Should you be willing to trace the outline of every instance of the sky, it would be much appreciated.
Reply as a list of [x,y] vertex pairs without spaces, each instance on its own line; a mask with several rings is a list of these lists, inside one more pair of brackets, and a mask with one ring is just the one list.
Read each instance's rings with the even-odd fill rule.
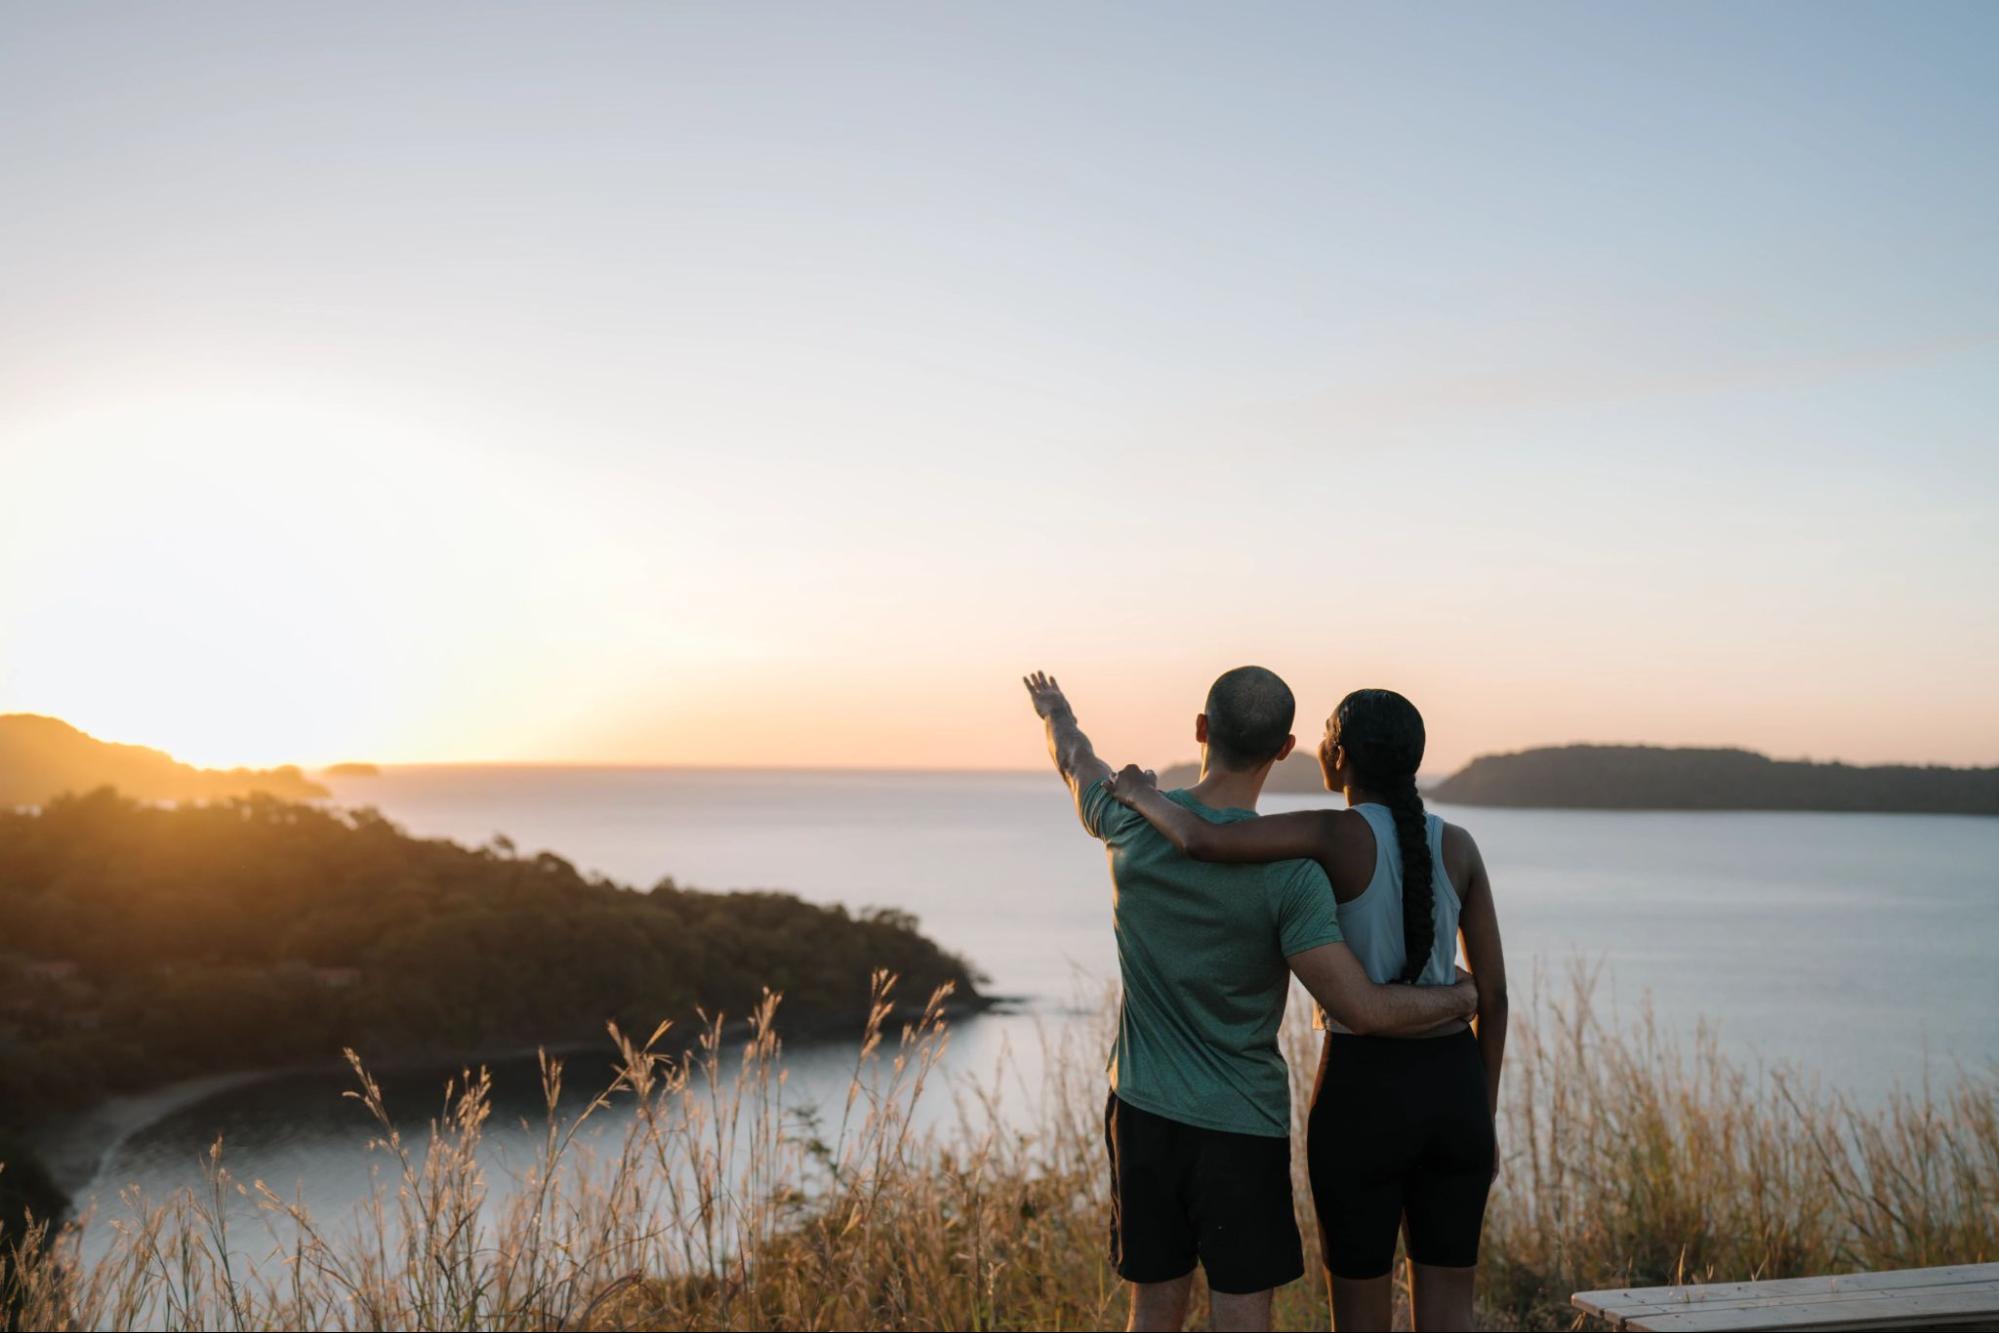
[[36,711],[202,763],[465,761],[1019,767],[1046,762],[1018,677],[1053,670],[1106,757],[1161,763],[1193,755],[1192,716],[1215,673],[1258,661],[1293,682],[1305,738],[1348,688],[1389,685],[1424,709],[1434,772],[1486,752],[1573,741],[1727,744],[1849,762],[1999,762],[1999,5],[1486,5],[98,5],[0,8],[0,711]]

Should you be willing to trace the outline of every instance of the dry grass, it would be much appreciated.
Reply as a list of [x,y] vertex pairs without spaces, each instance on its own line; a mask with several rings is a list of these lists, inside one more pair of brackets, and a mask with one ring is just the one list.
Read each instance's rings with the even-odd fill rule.
[[[505,1202],[489,1204],[477,1150],[491,1103],[483,1074],[454,1089],[422,1150],[399,1133],[373,1081],[357,1065],[358,1097],[376,1119],[388,1169],[358,1232],[334,1237],[295,1203],[232,1176],[217,1145],[203,1190],[154,1204],[136,1198],[109,1259],[84,1265],[76,1227],[15,1250],[8,1301],[20,1326],[42,1328],[1103,1328],[1122,1324],[1123,1294],[1105,1265],[1100,1052],[1073,1035],[1048,1050],[1039,1115],[998,1117],[990,1088],[960,1089],[955,1121],[921,1130],[911,1114],[920,1100],[944,1097],[935,1066],[947,1036],[940,994],[888,1044],[890,979],[881,977],[841,1123],[821,1127],[784,1110],[783,1060],[767,1000],[739,1060],[711,1028],[693,1051],[621,1039],[623,1074],[579,1116],[555,1111],[563,1071],[546,1060],[547,1138]],[[1609,1033],[1593,1019],[1588,985],[1513,1037],[1502,1136],[1504,1164],[1489,1219],[1481,1299],[1497,1326],[1564,1326],[1571,1290],[1636,1282],[1734,1279],[1990,1259],[1999,1251],[1999,1120],[1991,1076],[1966,1077],[1938,1096],[1925,1089],[1869,1113],[1778,1079],[1754,1083],[1704,1039],[1683,1053],[1651,1031]],[[1279,1293],[1280,1327],[1327,1327],[1325,1298],[1315,1281]],[[588,1147],[577,1132],[606,1108],[622,1105],[630,1119],[608,1147]],[[1317,1052],[1301,1021],[1286,1032],[1297,1083],[1308,1086]],[[236,1235],[246,1198],[259,1205],[263,1234]],[[276,1247],[283,1262],[243,1262]]]
[[1567,1317],[1567,1295],[1576,1290],[1662,1283],[1732,1281],[1999,1260],[1999,1071],[1961,1074],[1945,1089],[1901,1090],[1870,1111],[1782,1070],[1757,1080],[1721,1053],[1710,1031],[1702,1031],[1687,1049],[1661,1036],[1647,1016],[1634,1031],[1609,1031],[1596,1017],[1592,979],[1578,971],[1563,1001],[1534,1007],[1541,1024],[1517,1027],[1509,1042],[1501,1134],[1503,1166],[1487,1221],[1481,1300],[1496,1323],[1541,1328]]

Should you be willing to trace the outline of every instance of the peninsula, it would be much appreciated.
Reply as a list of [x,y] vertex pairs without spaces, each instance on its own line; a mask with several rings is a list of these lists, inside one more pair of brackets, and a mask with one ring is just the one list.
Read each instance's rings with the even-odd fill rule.
[[142,804],[105,789],[0,814],[0,1137],[104,1097],[195,1076],[334,1060],[351,1047],[373,1062],[421,1058],[475,1059],[490,1051],[602,1041],[607,1020],[641,1036],[670,1018],[690,1042],[708,1015],[747,1016],[768,988],[782,993],[785,1032],[851,1031],[866,1013],[871,973],[884,968],[900,976],[899,998],[920,1006],[935,986],[952,984],[955,1012],[985,1007],[971,967],[920,933],[914,916],[890,908],[854,911],[777,892],[701,892],[664,879],[644,892],[583,872],[550,851],[527,855],[502,838],[478,848],[410,835],[375,812],[282,801],[265,795],[174,806]]

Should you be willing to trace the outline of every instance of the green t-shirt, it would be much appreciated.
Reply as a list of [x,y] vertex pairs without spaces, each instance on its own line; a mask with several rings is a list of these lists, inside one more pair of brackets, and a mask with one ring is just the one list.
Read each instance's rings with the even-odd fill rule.
[[[1118,1034],[1109,1065],[1110,1081],[1120,1100],[1171,1120],[1215,1130],[1280,1138],[1290,1131],[1290,1082],[1277,1039],[1289,990],[1288,956],[1342,939],[1331,885],[1316,863],[1300,860],[1263,864],[1203,863],[1182,855],[1141,816],[1115,801],[1102,780],[1085,791],[1080,805],[1084,826],[1106,844],[1114,886],[1114,920],[1123,987]],[[1256,818],[1254,811],[1209,808],[1181,789],[1167,796],[1214,823]]]

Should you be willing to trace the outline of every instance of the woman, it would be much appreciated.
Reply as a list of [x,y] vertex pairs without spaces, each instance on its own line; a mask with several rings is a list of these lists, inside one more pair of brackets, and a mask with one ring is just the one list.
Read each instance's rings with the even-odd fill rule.
[[1221,861],[1315,860],[1331,880],[1346,941],[1377,983],[1450,984],[1459,936],[1481,1000],[1476,1033],[1460,1021],[1415,1038],[1353,1035],[1330,1023],[1308,1123],[1308,1162],[1337,1329],[1390,1328],[1396,1234],[1406,1226],[1416,1329],[1472,1328],[1473,1280],[1486,1197],[1496,1168],[1494,1125],[1507,1018],[1503,957],[1488,877],[1471,834],[1426,812],[1415,778],[1426,745],[1422,717],[1406,697],[1372,688],[1347,695],[1329,719],[1319,755],[1327,789],[1344,792],[1348,809],[1287,813],[1233,823],[1212,823],[1159,793],[1150,773],[1129,767],[1114,780],[1112,793],[1195,859]]

